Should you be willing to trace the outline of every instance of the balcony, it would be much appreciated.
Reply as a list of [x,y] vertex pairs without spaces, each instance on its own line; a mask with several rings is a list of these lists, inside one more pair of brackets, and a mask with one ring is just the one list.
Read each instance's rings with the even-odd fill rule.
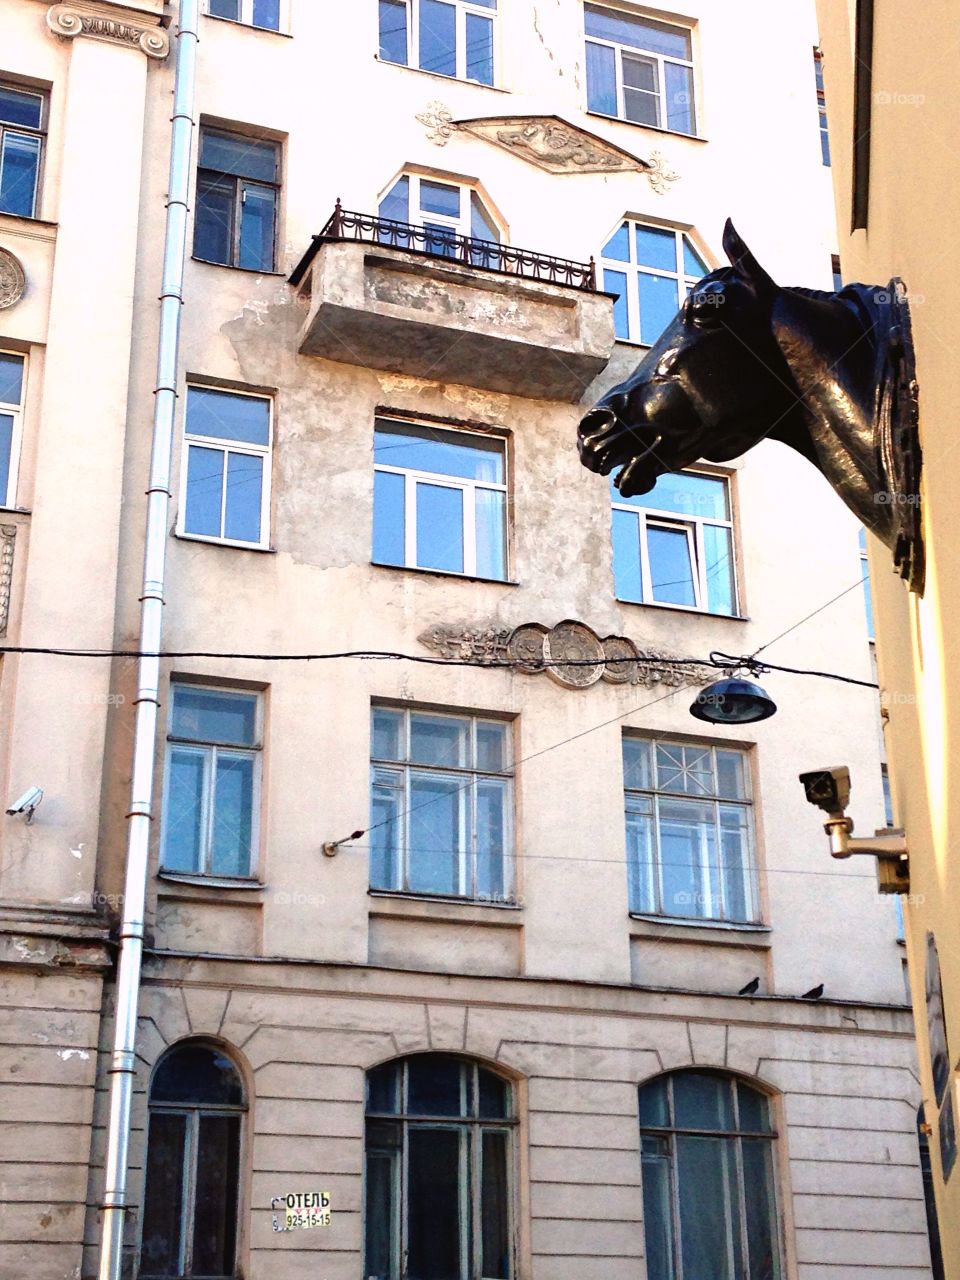
[[440,381],[455,382],[532,398],[577,402],[608,360],[614,344],[611,298],[597,291],[594,266],[430,228],[343,210],[339,205],[289,279],[309,305],[299,344],[300,353]]

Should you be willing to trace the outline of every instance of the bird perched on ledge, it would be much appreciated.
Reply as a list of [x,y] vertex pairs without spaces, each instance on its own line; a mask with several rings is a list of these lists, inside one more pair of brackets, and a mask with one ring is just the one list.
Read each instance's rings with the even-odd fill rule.
[[750,981],[738,991],[738,995],[751,995],[756,993],[758,989],[761,977],[757,976]]
[[807,1000],[817,1001],[824,995],[824,984],[822,982],[808,991],[802,994],[801,998]]

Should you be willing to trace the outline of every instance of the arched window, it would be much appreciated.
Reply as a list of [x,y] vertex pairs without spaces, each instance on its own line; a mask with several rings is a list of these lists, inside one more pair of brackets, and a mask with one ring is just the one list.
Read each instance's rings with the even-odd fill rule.
[[225,1280],[236,1275],[241,1126],[246,1106],[241,1078],[236,1066],[217,1047],[190,1042],[173,1048],[160,1061],[151,1084],[140,1278],[202,1277]]
[[365,1280],[510,1280],[513,1276],[513,1129],[516,1124],[511,1085],[499,1076],[471,1060],[445,1054],[423,1054],[383,1064],[367,1074],[366,1141]]
[[[419,230],[413,232],[390,226],[381,229],[380,238],[398,246],[424,251],[435,256],[463,258],[478,266],[499,266],[499,254],[491,247],[501,241],[501,230],[479,195],[469,184],[437,179],[405,172],[392,185],[379,202],[379,217]],[[463,238],[481,242],[468,247],[463,246]]]
[[774,1131],[766,1096],[741,1080],[718,1072],[682,1071],[654,1079],[639,1089],[644,1216],[648,1280],[781,1280],[782,1272],[773,1160]]
[[688,291],[709,269],[685,232],[667,227],[649,225],[626,218],[602,248],[603,290],[618,296],[614,306],[615,332],[618,339],[652,346],[676,314]]

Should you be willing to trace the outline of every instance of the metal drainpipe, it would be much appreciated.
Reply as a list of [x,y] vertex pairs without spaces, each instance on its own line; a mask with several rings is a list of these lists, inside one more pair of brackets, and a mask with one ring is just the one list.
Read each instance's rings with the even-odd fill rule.
[[111,1078],[98,1280],[121,1280],[124,1226],[127,1209],[127,1181],[132,1089],[135,1070],[135,1044],[141,972],[156,752],[164,583],[173,440],[188,217],[188,192],[192,164],[199,0],[180,0],[169,178],[164,245],[157,374],[141,600],[139,660],[126,867],[117,982],[114,1044],[109,1071]]

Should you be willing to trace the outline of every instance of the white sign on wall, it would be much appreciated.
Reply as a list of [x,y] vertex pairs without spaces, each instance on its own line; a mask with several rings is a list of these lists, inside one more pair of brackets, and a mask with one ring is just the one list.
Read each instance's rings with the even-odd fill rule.
[[274,1215],[272,1220],[273,1230],[277,1232],[331,1226],[331,1197],[329,1192],[290,1193],[272,1198],[271,1205]]

